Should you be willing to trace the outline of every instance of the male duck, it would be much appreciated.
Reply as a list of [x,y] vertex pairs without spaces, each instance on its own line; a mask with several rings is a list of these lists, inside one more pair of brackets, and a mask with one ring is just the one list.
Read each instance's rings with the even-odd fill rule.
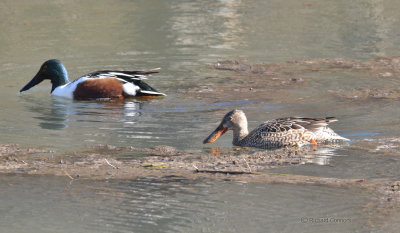
[[237,146],[250,147],[255,147],[267,149],[276,148],[287,146],[301,146],[304,144],[311,142],[316,146],[318,142],[347,141],[349,140],[340,136],[327,126],[329,123],[337,121],[334,117],[316,118],[293,117],[281,118],[274,120],[267,121],[260,125],[249,133],[248,128],[247,119],[243,111],[239,110],[232,110],[225,115],[217,129],[210,134],[202,143],[211,143],[217,140],[222,135],[230,129],[233,129],[233,144]]
[[165,94],[159,92],[141,80],[146,76],[153,73],[157,73],[156,69],[145,71],[115,71],[107,70],[94,72],[83,76],[71,82],[69,82],[67,70],[59,60],[55,59],[51,59],[42,64],[40,69],[33,79],[20,90],[20,92],[28,90],[46,79],[50,80],[52,84],[51,94],[57,96],[78,100],[103,99],[122,99],[135,96],[165,96]]

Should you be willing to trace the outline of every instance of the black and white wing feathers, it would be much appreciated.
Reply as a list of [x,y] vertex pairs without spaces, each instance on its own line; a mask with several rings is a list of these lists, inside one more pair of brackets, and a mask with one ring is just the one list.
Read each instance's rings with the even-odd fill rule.
[[93,72],[85,75],[80,78],[97,78],[114,77],[120,80],[124,84],[128,82],[133,84],[139,87],[139,89],[135,96],[166,96],[165,94],[158,91],[143,81],[147,76],[158,72],[159,68],[149,70],[145,71],[126,71],[106,70]]

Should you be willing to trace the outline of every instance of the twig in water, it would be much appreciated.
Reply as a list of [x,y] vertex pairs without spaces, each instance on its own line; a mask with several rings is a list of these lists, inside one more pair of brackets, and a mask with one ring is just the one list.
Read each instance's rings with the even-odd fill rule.
[[70,178],[70,180],[69,184],[65,186],[64,190],[65,190],[69,189],[72,184],[73,181],[75,180],[66,170],[62,169],[66,175]]
[[105,158],[106,163],[115,169],[117,169],[119,168],[113,165]]
[[160,165],[146,164],[141,164],[139,165],[134,165],[137,167],[142,167],[146,168],[151,167],[163,168],[167,168],[169,167]]
[[193,164],[192,165],[196,170],[198,173],[199,171],[198,167]]
[[220,174],[233,175],[250,174],[259,174],[257,173],[241,171],[230,171],[214,170],[197,170],[195,171],[199,173],[203,173]]
[[74,179],[67,171],[63,169],[63,170],[67,177],[68,176],[71,180],[75,180]]
[[247,165],[247,167],[248,167],[250,172],[252,172],[251,168],[245,158],[243,158],[243,159]]

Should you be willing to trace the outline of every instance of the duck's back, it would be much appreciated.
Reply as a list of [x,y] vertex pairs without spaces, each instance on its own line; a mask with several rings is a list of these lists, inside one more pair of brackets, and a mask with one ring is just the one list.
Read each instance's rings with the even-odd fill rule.
[[320,118],[288,117],[287,117],[288,118],[281,118],[264,122],[249,133],[247,137],[242,140],[241,146],[249,146],[263,148],[276,148],[286,146],[300,146],[309,142],[313,139],[316,141],[328,141],[332,139],[345,139],[338,135],[331,129],[327,127],[328,123],[336,121],[334,117]]

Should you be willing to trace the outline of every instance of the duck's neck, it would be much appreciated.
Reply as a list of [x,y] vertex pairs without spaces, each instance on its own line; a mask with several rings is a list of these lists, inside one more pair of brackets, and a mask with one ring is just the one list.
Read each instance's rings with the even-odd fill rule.
[[53,92],[56,88],[69,82],[68,75],[68,74],[65,68],[63,67],[62,67],[55,72],[53,72],[51,80],[52,85],[52,89],[51,92]]
[[247,119],[243,119],[245,120],[241,122],[241,123],[233,128],[233,144],[238,146],[242,145],[243,140],[248,134],[248,130]]

